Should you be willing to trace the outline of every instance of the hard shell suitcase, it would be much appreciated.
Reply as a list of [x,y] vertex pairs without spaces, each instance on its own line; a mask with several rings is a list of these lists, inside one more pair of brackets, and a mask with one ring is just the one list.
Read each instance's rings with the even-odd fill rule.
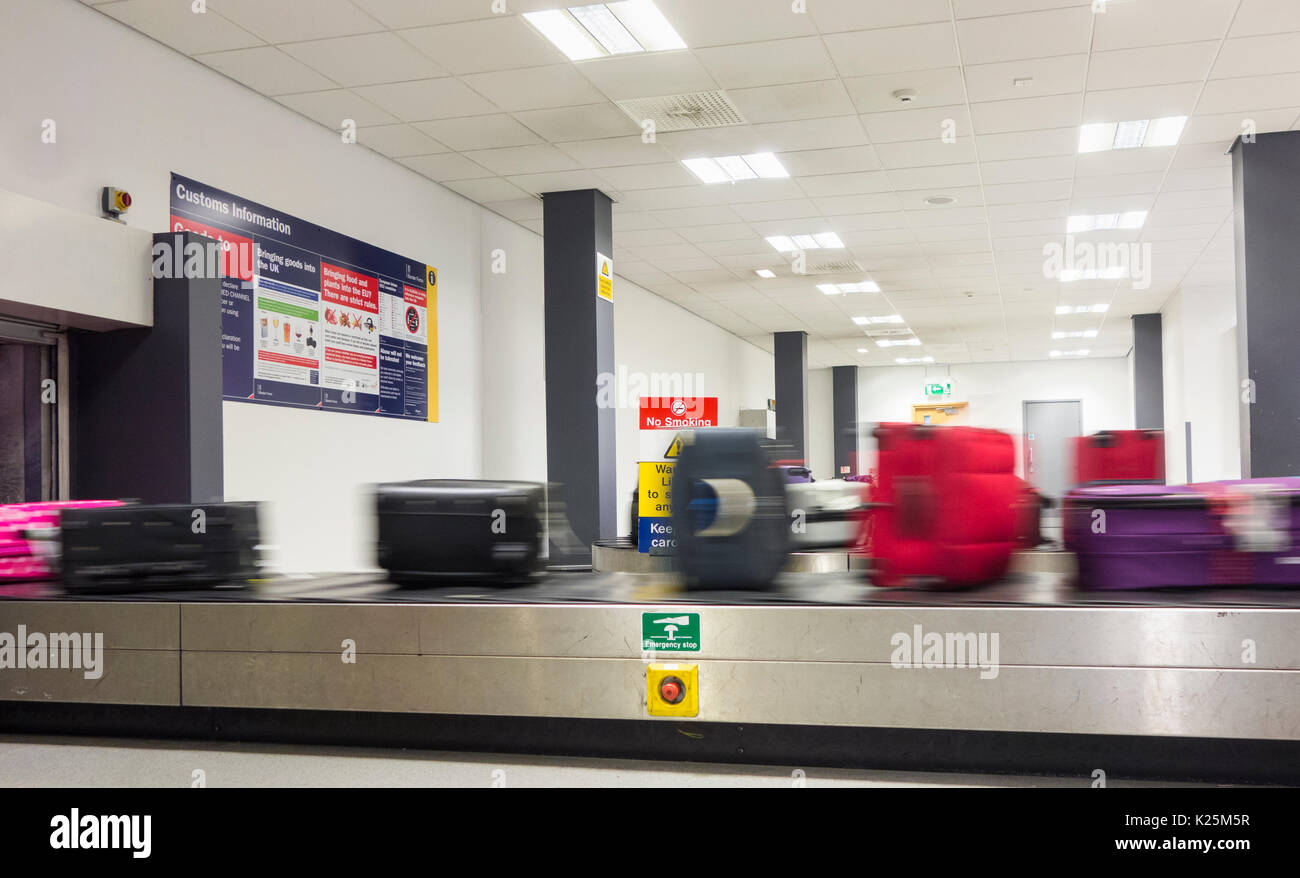
[[1163,431],[1157,430],[1119,430],[1102,432],[1074,439],[1075,473],[1075,484],[1079,486],[1098,484],[1143,483],[1163,484],[1165,480]]
[[120,506],[121,502],[112,500],[87,501],[57,501],[11,504],[0,506],[0,580],[18,580],[49,579],[57,576],[59,518],[61,510],[73,508],[94,508]]
[[220,585],[241,585],[258,575],[258,503],[212,503],[204,504],[130,505],[115,507],[65,509],[61,513],[62,557],[62,582],[67,592],[84,593],[205,588]]
[[1153,588],[1300,584],[1300,477],[1171,485],[1107,485],[1078,488],[1065,496],[1063,524],[1066,549],[1077,554],[1079,587],[1092,590],[1123,590]]
[[375,489],[378,518],[378,561],[394,583],[404,585],[435,584],[438,580],[495,579],[505,582],[525,581],[541,570],[542,560],[544,484],[527,482],[443,479],[381,484]]
[[868,576],[874,584],[889,587],[924,584],[942,588],[968,587],[998,579],[1008,571],[1012,552],[1026,543],[1027,516],[1023,508],[1030,499],[1024,482],[1014,474],[1015,449],[1011,436],[994,430],[957,426],[882,424],[877,429],[878,471],[865,518],[867,530],[864,542],[872,563]]
[[707,428],[682,433],[683,444],[672,481],[673,532],[677,542],[677,562],[688,589],[766,589],[784,566],[791,531],[784,475],[760,442],[756,431],[739,428]]
[[860,530],[860,513],[867,489],[865,485],[844,480],[827,480],[804,483],[790,483],[786,485],[787,500],[792,520],[791,529],[791,547],[800,549],[847,547],[856,544]]

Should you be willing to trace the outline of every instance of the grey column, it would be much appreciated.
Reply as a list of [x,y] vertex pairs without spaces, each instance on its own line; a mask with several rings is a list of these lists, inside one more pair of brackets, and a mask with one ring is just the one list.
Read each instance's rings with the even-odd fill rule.
[[776,408],[776,441],[791,448],[784,455],[791,459],[806,460],[808,413],[807,360],[807,333],[800,331],[774,333],[774,357]]
[[1241,441],[1241,470],[1243,478],[1300,475],[1300,394],[1295,389],[1300,370],[1300,344],[1295,340],[1300,313],[1300,131],[1256,135],[1254,143],[1238,139],[1232,148],[1236,258],[1237,338]]
[[612,257],[612,201],[599,190],[579,190],[544,194],[544,288],[547,457],[550,507],[550,562],[553,566],[590,565],[592,542],[616,537],[615,407],[597,403],[601,375],[615,375],[613,303],[597,295],[597,253]]
[[[69,361],[72,382],[71,489],[73,498],[136,498],[155,503],[219,502],[224,495],[222,387],[221,278],[215,277],[163,278],[154,280],[154,325],[150,328],[97,332],[77,329],[69,333]],[[188,243],[216,249],[215,241],[188,232],[155,234],[154,243],[164,242],[182,252]],[[216,264],[215,255],[204,264]]]
[[1132,315],[1134,343],[1134,394],[1135,428],[1140,429],[1164,429],[1163,390],[1162,319],[1160,313]]
[[857,390],[858,366],[835,366],[832,370],[834,465],[833,477],[858,474],[858,435]]

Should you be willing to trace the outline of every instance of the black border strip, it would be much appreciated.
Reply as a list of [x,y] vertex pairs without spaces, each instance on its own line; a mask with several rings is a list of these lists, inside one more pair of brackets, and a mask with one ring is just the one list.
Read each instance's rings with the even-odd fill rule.
[[0,733],[283,743],[304,745],[388,747],[450,751],[807,767],[1079,777],[1080,787],[1090,786],[1094,770],[1102,769],[1110,780],[1149,780],[1300,785],[1300,741],[1282,741],[1011,732],[931,730],[656,721],[444,715],[367,712],[141,706],[36,702],[0,702]]

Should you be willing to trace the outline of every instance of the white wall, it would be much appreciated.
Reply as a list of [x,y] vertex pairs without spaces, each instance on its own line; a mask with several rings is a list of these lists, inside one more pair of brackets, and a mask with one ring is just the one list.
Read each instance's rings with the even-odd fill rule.
[[[858,391],[859,420],[865,423],[911,422],[911,406],[935,402],[924,397],[923,388],[926,381],[951,378],[953,385],[952,402],[968,402],[967,425],[999,429],[1014,436],[1017,446],[1017,472],[1021,469],[1020,441],[1023,430],[1023,402],[1038,400],[1082,400],[1083,433],[1088,434],[1104,429],[1132,429],[1134,419],[1130,367],[1126,358],[1100,358],[1094,359],[958,364],[947,366],[906,366],[868,367],[859,370]],[[874,443],[868,449],[868,466],[874,466]]]
[[1217,287],[1186,287],[1173,294],[1162,311],[1162,341],[1167,479],[1174,484],[1187,480],[1185,424],[1191,422],[1192,481],[1208,481],[1240,478],[1240,390],[1237,385],[1236,294],[1231,286]]
[[814,478],[821,480],[837,478],[838,474],[835,470],[834,447],[833,375],[831,368],[808,370],[809,420],[807,427],[807,465],[812,471]]
[[[223,403],[226,496],[266,501],[264,539],[280,547],[276,560],[287,570],[349,570],[374,566],[371,483],[425,477],[545,478],[545,429],[542,357],[542,251],[540,238],[358,144],[343,144],[339,136],[73,0],[5,0],[0,5],[0,81],[7,83],[0,143],[0,188],[97,217],[100,186],[126,187],[135,199],[127,223],[148,232],[168,227],[170,172],[174,171],[439,268],[440,423],[431,424],[231,402]],[[616,285],[617,360],[632,370],[705,373],[704,394],[720,396],[722,422],[734,424],[740,406],[758,407],[771,393],[771,355],[621,279]],[[618,414],[620,508],[624,528],[639,449],[634,407]],[[507,253],[507,273],[494,276],[486,266],[497,247]],[[42,143],[41,124],[46,118],[56,121],[56,143]]]

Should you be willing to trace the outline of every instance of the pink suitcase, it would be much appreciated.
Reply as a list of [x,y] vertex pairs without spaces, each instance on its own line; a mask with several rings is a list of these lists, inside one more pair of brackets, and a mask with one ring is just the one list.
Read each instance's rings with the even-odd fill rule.
[[69,508],[98,508],[124,505],[119,501],[109,500],[67,501],[41,502],[0,505],[0,581],[18,581],[47,579],[55,577],[51,545],[45,541],[28,539],[28,531],[44,529],[58,529],[60,520],[60,511]]

